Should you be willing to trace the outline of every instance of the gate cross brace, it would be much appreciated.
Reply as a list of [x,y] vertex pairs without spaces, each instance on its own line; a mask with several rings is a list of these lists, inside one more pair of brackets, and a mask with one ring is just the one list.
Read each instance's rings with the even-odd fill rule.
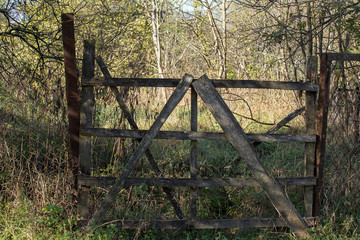
[[222,98],[206,75],[193,82],[193,77],[186,74],[180,82],[168,101],[157,118],[124,168],[123,172],[117,179],[97,211],[89,222],[88,227],[102,219],[113,203],[119,191],[124,185],[125,180],[130,174],[143,153],[144,153],[168,117],[183,97],[191,84],[195,90],[203,100],[223,130],[229,141],[240,154],[260,185],[266,193],[275,208],[286,223],[293,231],[297,237],[305,237],[310,235],[307,231],[307,226],[293,205],[279,185],[268,173],[259,160],[245,133],[228,107]]
[[279,185],[272,176],[270,176],[259,160],[253,148],[244,131],[212,83],[206,75],[204,75],[192,83],[192,86],[202,99],[209,109],[223,130],[229,141],[240,154],[258,182],[268,196],[273,205],[277,211],[297,237],[305,237],[310,235],[307,231],[307,226],[293,205]]
[[138,147],[134,152],[125,166],[120,176],[118,177],[98,209],[88,224],[88,228],[93,224],[100,221],[111,207],[114,202],[116,197],[121,189],[124,185],[126,179],[130,174],[134,168],[140,158],[149,146],[164,123],[171,113],[182,99],[185,94],[189,88],[194,78],[191,75],[185,74],[166,104],[147,133],[141,141]]
[[[303,112],[305,111],[305,106],[302,107],[294,111],[289,114],[284,118],[273,126],[267,131],[266,130],[265,135],[271,135],[291,121]],[[227,167],[230,167],[238,163],[242,159],[241,155],[238,155],[237,157],[233,159]],[[262,142],[256,142],[256,141],[252,143],[252,146],[255,148],[259,146]]]
[[[117,88],[118,87],[110,87],[111,90],[115,96],[117,101],[127,120],[130,126],[133,130],[137,130],[139,129],[132,115],[126,105]],[[179,205],[174,196],[171,188],[169,187],[162,187],[163,191],[166,193],[167,197],[172,205],[176,214],[180,220],[186,219]],[[163,175],[151,152],[148,148],[146,148],[145,153],[146,156],[151,166],[159,178],[163,178]],[[106,65],[100,55],[96,57],[96,62],[97,62],[104,76],[104,77],[108,77],[111,78],[111,75],[106,66]],[[141,142],[141,139],[137,139],[138,142]]]

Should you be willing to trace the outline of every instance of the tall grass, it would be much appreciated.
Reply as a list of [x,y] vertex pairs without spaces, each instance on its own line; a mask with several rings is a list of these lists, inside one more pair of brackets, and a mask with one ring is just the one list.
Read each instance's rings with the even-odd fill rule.
[[[51,118],[37,110],[31,110],[30,105],[27,110],[9,111],[6,106],[1,109],[5,113],[1,119],[0,164],[0,200],[1,204],[0,221],[0,239],[7,239],[294,239],[288,229],[215,230],[177,231],[163,230],[130,230],[118,229],[115,225],[110,223],[99,226],[86,234],[76,224],[76,211],[73,199],[71,166],[66,129],[66,124],[62,120],[62,114]],[[356,239],[360,237],[359,222],[359,185],[356,179],[356,172],[336,167],[340,159],[333,159],[329,156],[325,168],[325,182],[321,222],[319,226],[310,230],[312,234],[311,239]],[[219,218],[266,217],[276,217],[277,214],[263,191],[258,188],[209,188],[198,189],[198,214],[201,219]],[[261,92],[247,91],[243,92],[225,92],[224,97],[232,111],[238,113],[237,118],[247,132],[265,132],[268,127],[240,116],[254,117],[260,122],[274,123],[298,107],[299,101],[289,102],[294,93],[271,92],[271,96],[263,97]],[[152,219],[175,218],[173,211],[161,189],[143,185],[135,187],[124,188],[120,193],[113,211],[108,216],[119,219]],[[234,162],[237,154],[228,142],[222,141],[198,141],[199,162],[198,177],[247,177],[252,176],[242,161]],[[301,176],[303,171],[304,145],[297,143],[288,144],[280,143],[262,143],[256,150],[262,162],[274,177]],[[117,176],[136,146],[134,141],[128,139],[120,143],[118,139],[106,138],[93,138],[93,174],[100,176]],[[166,140],[155,140],[150,148],[165,177],[189,177],[189,157],[190,145],[188,141]],[[112,100],[99,102],[96,108],[96,122],[99,127],[120,128],[121,113]],[[189,99],[185,98],[172,114],[162,130],[189,130]],[[147,104],[143,96],[143,102],[133,107],[140,128],[147,129],[160,110],[161,104]],[[199,124],[200,131],[220,131],[220,127],[200,101]],[[175,188],[176,197],[185,214],[189,214],[189,191],[184,188]],[[154,177],[146,158],[142,158],[132,175],[134,177]],[[285,191],[301,213],[303,207],[300,187],[286,187]],[[100,203],[108,188],[93,187],[91,201],[94,211]],[[282,132],[296,132],[302,130],[303,121],[301,117],[287,128]],[[331,150],[342,151],[341,145],[330,145]],[[359,160],[356,156],[352,156],[353,165],[358,167]],[[275,97],[282,100],[272,101]]]

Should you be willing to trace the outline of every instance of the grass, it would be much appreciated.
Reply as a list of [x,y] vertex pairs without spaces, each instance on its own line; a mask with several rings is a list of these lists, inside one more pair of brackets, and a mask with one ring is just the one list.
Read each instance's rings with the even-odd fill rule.
[[[49,205],[40,211],[35,212],[31,201],[27,199],[22,199],[9,203],[6,205],[1,206],[0,223],[0,238],[3,239],[152,239],[212,239],[216,240],[237,239],[295,239],[286,229],[260,229],[238,230],[234,229],[224,230],[194,230],[190,231],[176,230],[159,230],[155,229],[145,230],[131,230],[119,229],[113,224],[106,224],[101,226],[86,234],[80,229],[76,227],[76,222],[74,217],[70,217],[64,213],[63,209],[58,208],[54,205]],[[310,229],[311,236],[307,239],[359,239],[360,235],[358,227],[358,220],[351,217],[334,222],[330,221],[322,222],[318,227]]]
[[[13,122],[6,117],[1,125],[0,158],[0,239],[200,239],[295,239],[287,229],[265,229],[195,230],[191,231],[146,229],[132,230],[119,229],[113,224],[105,224],[86,234],[76,224],[76,212],[73,201],[71,166],[65,127],[56,120],[34,119],[27,109],[25,115],[18,114],[17,121]],[[345,141],[341,143],[330,141],[325,169],[325,181],[322,210],[322,217],[318,226],[309,230],[312,236],[308,239],[360,239],[360,234],[360,202],[358,177],[359,156],[348,154],[353,145]],[[277,215],[263,191],[257,188],[209,188],[198,189],[199,203],[199,218],[205,219],[216,218],[269,217]],[[175,218],[172,209],[161,190],[150,186],[144,185],[123,189],[119,195],[112,216],[130,219]],[[247,177],[251,176],[243,161],[233,162],[238,153],[226,141],[198,141],[199,161],[198,175],[202,177]],[[262,143],[256,150],[266,168],[274,176],[300,176],[302,172],[304,145],[297,143]],[[121,141],[109,138],[94,138],[93,160],[93,174],[100,176],[116,176],[137,145],[131,140]],[[190,145],[188,141],[165,140],[155,140],[151,146],[151,150],[161,169],[166,177],[189,177],[189,159]],[[189,130],[189,105],[181,104],[170,117],[163,130]],[[100,127],[120,127],[119,109],[111,110],[105,103],[96,107],[98,112],[106,112],[96,116]],[[208,111],[200,107],[199,124],[200,131],[219,131],[220,129]],[[141,127],[145,129],[154,118],[155,109],[134,109]],[[183,188],[175,188],[176,197],[185,213],[189,214],[189,191]],[[286,192],[299,211],[303,210],[301,188],[287,187]],[[154,176],[145,158],[140,161],[132,176],[143,177],[150,177]],[[95,209],[108,189],[93,186],[91,202]],[[268,126],[259,126],[239,117],[242,126],[249,132],[265,132]],[[260,117],[261,121],[275,122],[288,113],[269,113]],[[245,102],[236,106],[235,101],[229,104],[233,111],[245,109],[243,114],[249,115]],[[299,131],[301,120],[283,132]],[[259,117],[255,108],[252,114]]]

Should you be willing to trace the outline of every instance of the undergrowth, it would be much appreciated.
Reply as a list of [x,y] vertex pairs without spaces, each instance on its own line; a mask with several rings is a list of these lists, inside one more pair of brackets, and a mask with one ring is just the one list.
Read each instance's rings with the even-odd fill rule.
[[[164,230],[148,229],[128,230],[119,228],[111,222],[94,228],[86,234],[83,228],[78,227],[74,199],[74,193],[71,187],[72,182],[71,163],[66,132],[66,124],[60,121],[47,122],[45,117],[34,119],[38,112],[14,115],[9,108],[1,110],[7,113],[2,117],[0,149],[0,239],[200,239],[226,240],[231,239],[295,239],[288,229],[281,228],[277,229],[185,230]],[[309,230],[312,239],[360,239],[359,186],[354,169],[337,169],[338,162],[330,157],[325,167],[325,182],[322,211],[319,225]],[[261,189],[252,187],[244,188],[208,188],[198,189],[198,217],[202,219],[220,218],[267,217],[277,217],[276,212]],[[113,215],[122,219],[175,218],[170,205],[159,188],[142,185],[123,189],[119,195]],[[227,141],[198,141],[198,177],[252,177],[243,161],[236,160],[238,155]],[[296,143],[261,143],[256,150],[264,165],[274,177],[287,177],[301,176],[303,171],[303,159],[304,145]],[[93,163],[93,174],[99,176],[117,176],[136,146],[135,142],[131,140],[121,141],[109,138],[94,138]],[[189,161],[190,143],[185,141],[167,140],[155,140],[150,148],[165,177],[189,177]],[[169,124],[164,126],[165,131],[177,126],[176,130],[186,130],[190,126],[183,120],[189,118],[188,107],[184,105],[175,112]],[[199,128],[203,131],[217,131],[221,130],[205,110],[199,115]],[[288,187],[284,189],[300,213],[303,209],[302,198],[302,187]],[[175,188],[176,197],[185,214],[189,214],[189,191],[183,188]],[[132,175],[134,177],[154,177],[147,160],[142,158]],[[119,127],[119,117],[107,122],[106,117],[118,116],[117,112],[106,111],[106,116],[98,116],[100,123],[107,127]],[[95,210],[106,190],[102,187],[94,188],[91,200]],[[256,128],[254,124],[243,124],[248,127],[246,131],[259,132],[266,131],[268,127]],[[135,109],[144,118],[152,112]],[[351,161],[353,167],[358,166],[359,158],[353,157]],[[342,147],[337,145],[329,148],[340,151]],[[275,121],[264,117],[262,121]],[[294,131],[294,127],[283,131]],[[183,118],[180,125],[177,118]],[[341,176],[342,182],[337,181]]]

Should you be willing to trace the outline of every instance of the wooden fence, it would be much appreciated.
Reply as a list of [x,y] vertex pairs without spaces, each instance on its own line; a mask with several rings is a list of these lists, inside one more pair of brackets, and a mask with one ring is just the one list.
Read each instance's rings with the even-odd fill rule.
[[[73,16],[69,14],[62,14],[63,28],[64,57],[67,86],[69,124],[74,177],[74,188],[78,193],[78,208],[79,216],[88,220],[88,225],[105,221],[103,217],[112,204],[121,187],[134,186],[144,184],[161,187],[172,205],[179,220],[125,220],[115,221],[120,227],[131,228],[205,229],[218,228],[289,227],[300,237],[308,235],[306,228],[316,224],[320,213],[325,153],[325,147],[331,71],[331,61],[360,61],[360,54],[327,53],[320,55],[320,76],[318,85],[318,57],[307,58],[306,78],[305,82],[278,82],[247,80],[210,80],[205,75],[198,79],[194,79],[189,75],[185,75],[183,79],[152,79],[112,78],[104,63],[100,57],[95,58],[94,43],[85,40],[82,75],[81,111],[78,106],[79,98],[77,81]],[[215,88],[255,88],[305,91],[305,106],[290,114],[264,134],[245,134]],[[280,218],[221,219],[201,220],[197,219],[197,196],[196,187],[209,187],[207,186],[223,187],[227,186],[236,187],[261,186],[267,194],[273,205],[279,213]],[[231,178],[197,178],[197,141],[202,139],[211,140],[228,140],[240,154],[239,158],[244,160],[253,173],[255,179]],[[255,146],[260,142],[305,142],[305,169],[303,177],[289,178],[274,178],[268,174],[253,150],[249,141],[253,141]],[[140,144],[124,168],[119,177],[91,177],[91,136],[108,137],[124,137],[137,139]],[[152,126],[148,131],[139,130],[116,86],[176,87],[176,89]],[[147,147],[154,138],[163,139],[191,140],[190,167],[191,178],[164,178],[151,152]],[[114,95],[132,130],[126,130],[94,128],[92,123],[95,100],[94,89],[99,86],[109,86]],[[191,131],[159,131],[164,121],[184,95],[188,88],[191,88]],[[197,104],[198,96],[201,97],[224,131],[223,133],[197,132]],[[289,185],[304,186],[304,212],[302,218],[280,187]],[[96,213],[92,215],[89,210],[89,196],[90,186],[113,186]],[[296,117],[305,110],[306,133],[294,135],[274,134],[277,130]],[[157,178],[127,178],[142,154],[145,154],[151,166],[157,175]],[[184,215],[172,192],[172,187],[190,187],[190,216]],[[103,78],[94,76],[96,60],[103,74]],[[80,116],[80,137],[79,134],[79,114]]]
[[[205,75],[198,79],[193,79],[191,75],[186,75],[181,79],[146,79],[112,78],[101,57],[95,57],[94,43],[85,40],[83,58],[80,123],[79,177],[78,210],[81,217],[85,219],[91,219],[88,224],[104,221],[103,217],[110,208],[121,188],[128,186],[135,186],[143,184],[162,187],[172,205],[179,220],[154,220],[150,221],[134,220],[124,220],[117,222],[120,226],[127,228],[148,227],[197,229],[212,228],[280,227],[287,226],[291,228],[297,236],[308,236],[306,229],[316,223],[316,217],[314,207],[320,199],[314,198],[314,190],[320,181],[313,169],[321,161],[316,159],[322,140],[316,137],[316,117],[322,124],[322,119],[316,116],[317,96],[319,89],[317,71],[317,57],[308,58],[307,75],[307,80],[303,82],[284,82],[245,80],[211,80]],[[195,188],[191,188],[190,199],[190,216],[185,216],[176,200],[172,191],[172,187],[205,187],[207,186],[227,186],[234,187],[261,186],[267,194],[273,205],[280,215],[280,218],[226,219],[200,220],[196,219],[197,207],[197,193]],[[215,88],[254,88],[305,91],[305,106],[290,114],[267,132],[263,134],[245,134],[243,130]],[[233,145],[254,175],[254,179],[232,178],[197,178],[197,143],[199,139],[216,140],[227,140]],[[285,178],[273,178],[262,165],[251,145],[251,141],[256,142],[305,142],[305,171],[303,177]],[[91,136],[106,137],[118,137],[135,138],[141,143],[130,158],[119,177],[97,177],[91,176]],[[139,130],[135,121],[119,92],[116,86],[160,87],[177,87],[149,130]],[[148,147],[153,139],[178,139],[191,141],[190,166],[191,178],[164,178],[153,156]],[[93,128],[93,114],[95,101],[94,88],[99,86],[108,86],[115,95],[116,99],[132,130]],[[159,131],[166,119],[181,100],[189,88],[191,88],[191,131]],[[197,132],[198,97],[200,96],[224,131],[223,133],[205,132]],[[291,185],[304,186],[304,203],[305,207],[304,216],[301,216],[287,197],[281,187]],[[286,134],[275,134],[276,130],[280,128],[297,116],[305,110],[306,133],[294,135]],[[90,186],[112,186],[97,212],[93,215],[89,212],[89,196]],[[128,178],[131,172],[139,159],[144,153],[159,178]],[[95,76],[95,62],[97,62],[103,74],[103,78]],[[320,83],[320,94],[323,90],[324,84]]]

